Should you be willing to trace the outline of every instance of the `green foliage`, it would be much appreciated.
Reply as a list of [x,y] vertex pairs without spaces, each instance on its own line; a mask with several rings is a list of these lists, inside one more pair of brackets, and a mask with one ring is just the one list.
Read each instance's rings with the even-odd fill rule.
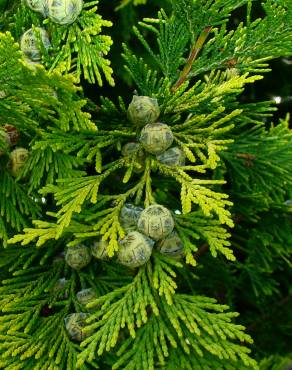
[[[255,224],[246,241],[246,245],[244,251],[247,257],[244,263],[237,262],[241,273],[239,281],[244,286],[248,280],[255,295],[259,299],[266,295],[269,296],[280,293],[279,284],[276,278],[276,272],[291,268],[291,255],[292,251],[291,232],[291,217],[287,213],[286,207],[270,208],[270,213],[265,212],[259,215],[261,223]],[[238,226],[237,238],[234,241],[235,246],[243,235],[243,226]]]
[[117,8],[116,6],[116,10],[119,10],[123,8],[132,3],[134,6],[143,5],[147,3],[147,0],[121,0],[120,4]]
[[[251,22],[249,12],[247,16],[247,24],[240,23],[236,30],[228,31],[227,27],[223,26],[219,29],[214,29],[213,37],[207,43],[198,59],[194,62],[190,76],[196,76],[207,71],[233,66],[241,73],[248,72],[263,72],[268,69],[267,60],[283,55],[291,55],[290,41],[292,32],[291,20],[291,4],[277,4],[273,1],[266,1],[263,6],[266,13],[266,17]],[[271,34],[270,29],[276,30]]]
[[103,76],[111,85],[115,85],[112,75],[113,71],[110,65],[110,61],[106,57],[110,50],[112,43],[110,36],[101,34],[104,27],[112,27],[112,22],[105,20],[97,13],[99,1],[91,1],[85,3],[83,9],[76,22],[69,26],[65,25],[59,25],[47,19],[43,20],[38,14],[34,12],[24,4],[19,6],[16,12],[13,7],[11,14],[11,30],[18,41],[23,32],[33,25],[45,27],[50,36],[51,46],[49,51],[42,49],[43,54],[43,62],[50,71],[56,69],[63,74],[71,73],[79,81],[82,76],[91,83],[97,82],[101,87],[103,83]]
[[[135,44],[128,38],[122,49],[126,71],[121,85],[115,88],[123,95],[115,100],[113,90],[102,90],[106,97],[99,97],[101,90],[90,90],[87,83],[102,85],[104,80],[113,85],[112,70],[107,57],[116,31],[103,36],[103,29],[116,24],[103,19],[109,15],[97,1],[86,1],[77,22],[61,27],[33,12],[18,0],[6,5],[0,23],[9,33],[0,33],[0,238],[1,242],[0,257],[0,368],[11,370],[61,370],[124,369],[128,370],[181,369],[223,370],[280,369],[290,362],[288,345],[291,334],[291,205],[286,202],[291,195],[291,134],[288,116],[273,125],[269,123],[275,108],[271,102],[244,101],[242,93],[264,77],[259,73],[269,71],[269,59],[291,55],[291,6],[289,1],[266,0],[263,4],[264,16],[254,20],[255,1],[241,0],[171,0],[172,10],[160,9],[157,18],[146,18],[134,28]],[[160,203],[172,211],[176,231],[183,244],[184,259],[178,260],[162,255],[155,244],[150,261],[138,269],[128,269],[119,264],[116,256],[129,229],[121,222],[120,213],[126,202],[142,207]],[[167,124],[173,132],[175,146],[179,147],[186,157],[186,165],[169,166],[139,147],[128,156],[121,149],[129,142],[139,142],[140,130],[127,119],[127,107],[132,90],[126,91],[123,84],[131,78],[138,94],[156,98],[161,112],[159,121]],[[33,26],[43,26],[48,32],[53,46],[47,51],[42,49],[42,64],[28,65],[16,42],[24,31]],[[74,270],[65,262],[64,250],[81,243],[90,248],[97,241],[105,242],[107,256],[102,260],[93,259],[83,270]],[[18,178],[12,178],[7,165],[12,148],[5,138],[5,122],[13,125],[21,132],[18,145],[29,149],[29,157]],[[84,330],[89,335],[80,343],[71,341],[63,319],[72,312],[85,312],[89,314]],[[84,306],[77,299],[77,291],[91,287],[98,297]],[[121,1],[116,17],[130,9],[137,16],[133,6],[145,1]],[[231,15],[244,9],[246,20],[232,26]],[[93,103],[86,95],[95,96]]]
[[[125,326],[130,336],[118,351],[119,359],[114,368],[121,367],[130,357],[129,368],[142,365],[135,358],[143,353],[135,350],[138,343],[147,343],[147,348],[145,368],[154,368],[153,364],[157,356],[163,365],[171,350],[181,345],[186,356],[192,348],[196,351],[198,363],[204,363],[205,359],[202,355],[207,351],[215,356],[224,357],[236,362],[235,353],[241,361],[253,367],[255,363],[249,358],[247,349],[234,343],[234,339],[250,342],[250,337],[242,332],[243,327],[231,323],[231,319],[238,315],[226,312],[227,307],[216,304],[214,300],[200,296],[192,297],[174,293],[177,287],[174,280],[177,274],[175,270],[182,265],[177,262],[155,255],[154,263],[139,271],[133,280],[126,274],[123,280],[117,274],[115,284],[106,283],[106,276],[100,275],[98,280],[94,279],[99,269],[92,265],[88,271],[77,274],[68,270],[62,258],[54,259],[59,246],[53,243],[46,253],[32,247],[26,249],[12,248],[1,255],[2,267],[8,266],[12,276],[4,280],[0,292],[2,305],[1,328],[1,335],[7,345],[1,346],[1,366],[7,368],[47,367],[72,369],[78,356],[80,369],[87,369],[86,359],[94,366],[95,349],[101,355],[104,351],[116,346],[121,330],[126,336]],[[81,284],[92,285],[100,297],[87,306],[94,310],[89,320],[88,330],[95,328],[94,334],[83,342],[84,350],[79,354],[80,348],[69,340],[61,323],[73,304],[78,307],[74,291]],[[62,291],[54,289],[60,277],[66,276],[67,282]],[[107,267],[112,270],[111,278],[116,278],[112,265]],[[60,300],[65,291],[68,295],[66,299]],[[125,355],[126,347],[134,347]],[[161,297],[158,304],[157,297],[158,291]],[[212,343],[212,337],[216,338],[216,345]],[[140,342],[133,341],[134,338],[141,338]],[[50,312],[48,316],[44,313],[44,309]],[[20,363],[14,360],[19,356]]]
[[[207,187],[225,184],[225,180],[194,179],[188,172],[206,173],[208,169],[214,170],[218,165],[220,158],[218,153],[226,148],[230,140],[219,139],[234,126],[228,122],[241,113],[239,108],[225,115],[224,98],[230,94],[238,94],[244,84],[254,82],[259,77],[237,76],[226,80],[226,75],[219,73],[211,75],[207,83],[199,82],[192,88],[186,90],[187,86],[182,87],[171,99],[157,97],[162,101],[162,110],[167,120],[173,129],[175,141],[181,148],[190,162],[200,162],[196,165],[189,165],[181,168],[173,169],[149,158],[146,162],[144,173],[138,181],[124,193],[114,195],[108,199],[115,200],[117,205],[111,210],[100,209],[103,219],[86,229],[87,236],[103,235],[103,240],[109,240],[108,252],[111,257],[118,248],[117,239],[123,237],[124,233],[119,223],[118,216],[122,207],[130,197],[136,196],[136,202],[140,203],[144,188],[146,193],[145,205],[150,204],[154,198],[152,193],[150,177],[152,172],[158,172],[173,178],[181,185],[181,208],[184,213],[190,213],[192,209],[192,204],[198,205],[206,217],[216,214],[220,222],[232,227],[231,215],[227,207],[232,205],[226,194],[222,194]],[[130,168],[125,158],[118,160],[100,168],[101,175],[90,176],[74,179],[58,180],[59,186],[47,186],[41,193],[53,193],[58,205],[63,206],[57,214],[57,225],[51,224],[36,223],[38,230],[25,229],[25,235],[13,237],[13,242],[20,241],[26,244],[37,238],[41,238],[37,244],[41,245],[47,239],[60,237],[65,229],[70,225],[72,217],[76,213],[82,212],[83,207],[100,201],[103,208],[103,195],[98,193],[102,183],[111,178],[114,172],[120,171],[123,167],[126,173],[123,181],[127,182],[131,179],[135,158],[133,156]],[[127,121],[122,129],[115,129],[115,121],[112,127],[103,125],[102,115],[108,115],[108,109],[115,114],[121,115],[115,106],[106,100],[101,109],[100,122],[97,123],[98,131],[95,135],[103,143],[103,147],[121,145],[126,137],[135,137],[134,127],[130,127]],[[179,123],[180,116],[186,112],[204,112],[206,101],[211,102],[210,107],[217,107],[212,113],[209,109],[204,114],[196,115],[188,115],[184,122]],[[63,142],[68,149],[69,135]],[[195,263],[189,254],[188,261]],[[92,158],[91,154],[86,158]]]
[[[250,368],[257,368],[255,362],[249,358],[245,347],[241,347],[227,340],[230,336],[231,332],[236,333],[235,336],[231,335],[232,340],[237,337],[242,341],[248,341],[251,339],[241,332],[241,327],[229,323],[231,317],[237,314],[224,313],[226,307],[217,305],[212,300],[197,296],[190,301],[188,296],[175,295],[176,299],[172,308],[169,308],[162,299],[161,315],[164,318],[159,320],[155,316],[141,329],[137,332],[137,339],[131,339],[125,342],[117,354],[121,357],[117,363],[113,368],[116,369],[122,366],[126,369],[138,369],[141,363],[145,364],[145,368],[154,369],[154,364],[153,357],[158,356],[160,367],[165,368],[165,360],[169,355],[168,345],[174,347],[174,354],[178,348],[182,346],[184,352],[181,356],[187,355],[193,357],[191,361],[192,365],[201,368],[210,364],[209,356],[217,356],[223,360],[224,357],[235,364],[239,358],[244,364]],[[188,362],[183,362],[180,368],[185,369],[189,368],[190,364],[189,359]],[[139,349],[142,343],[145,349],[142,353]],[[203,316],[208,317],[207,321],[202,320]],[[211,344],[215,337],[216,345]],[[172,361],[169,361],[172,367],[174,365]],[[216,327],[215,332],[212,326]],[[237,353],[238,359],[234,354]]]
[[0,239],[2,239],[5,248],[7,245],[8,236],[13,229],[19,231],[23,229],[23,227],[27,226],[27,219],[37,217],[40,213],[40,207],[33,199],[33,198],[27,195],[27,191],[25,187],[15,181],[9,173],[3,171],[0,178],[0,216],[1,214],[0,223]]
[[218,252],[222,253],[228,260],[234,260],[235,258],[232,251],[227,247],[231,244],[228,240],[230,235],[225,228],[221,226],[221,222],[210,218],[204,219],[201,212],[194,213],[193,212],[187,216],[177,216],[177,229],[185,247],[186,259],[187,262],[195,265],[196,262],[193,256],[193,253],[198,251],[198,247],[202,245],[204,241],[209,245],[212,256],[216,258]]
[[285,201],[287,189],[287,184],[291,184],[292,180],[288,158],[292,156],[292,136],[288,126],[289,122],[287,116],[286,120],[282,120],[277,126],[273,126],[267,131],[262,124],[244,131],[244,134],[239,134],[235,144],[230,145],[228,152],[223,153],[233,185],[234,192],[243,196],[261,193],[265,204],[271,204],[275,201],[280,203]]
[[[35,130],[41,133],[41,130],[36,127],[47,121],[65,131],[73,128],[78,129],[95,129],[95,125],[89,120],[90,115],[82,111],[86,101],[77,98],[76,92],[80,89],[73,85],[73,78],[69,74],[65,79],[57,72],[48,75],[45,70],[40,66],[32,68],[25,64],[21,57],[21,53],[18,48],[11,35],[8,33],[4,34],[0,34],[0,72],[1,88],[6,95],[0,100],[0,116],[2,122],[6,121],[15,126],[27,130]],[[64,110],[63,105],[69,108]]]
[[[86,101],[78,99],[76,93],[78,89],[74,85],[71,77],[64,78],[57,72],[48,75],[42,67],[32,69],[25,65],[17,46],[9,33],[0,35],[0,74],[1,88],[4,93],[0,100],[0,121],[2,126],[8,122],[24,133],[28,139],[35,135],[39,138],[46,134],[45,129],[50,121],[50,124],[60,130],[67,131],[78,124],[78,129],[96,130],[95,125],[89,120],[90,115],[82,111]],[[5,246],[8,238],[8,231],[11,232],[11,227],[19,231],[29,223],[29,219],[34,218],[39,214],[40,208],[34,199],[39,197],[35,194],[27,195],[28,186],[17,183],[13,180],[7,168],[7,156],[1,160],[1,208],[0,233]],[[26,166],[22,172],[23,177],[30,175],[31,191],[41,184],[46,170],[47,182],[52,182],[55,177],[55,173],[70,174],[70,166],[75,167],[76,159],[65,155],[53,160],[54,153],[50,147],[46,150],[33,150]],[[5,140],[1,139],[1,144],[6,151]],[[64,111],[63,106],[67,106],[68,110]],[[2,138],[5,132],[2,131]],[[9,79],[6,78],[9,73]]]
[[270,356],[270,357],[263,360],[260,364],[260,369],[263,370],[279,370],[283,369],[283,367],[291,365],[291,356],[289,357],[274,356]]
[[[54,254],[58,249],[58,245],[51,244],[51,248],[45,253],[32,247],[23,250],[15,248],[10,249],[4,254],[1,250],[1,268],[7,266],[12,273],[11,277],[6,279],[0,289],[0,293],[2,305],[1,326],[1,337],[5,340],[5,344],[1,345],[0,351],[1,355],[0,367],[10,369],[27,369],[32,368],[37,369],[74,369],[80,347],[71,342],[62,323],[64,318],[68,313],[72,304],[77,305],[76,298],[73,293],[77,285],[90,284],[94,287],[93,270],[87,274],[80,276],[73,272],[68,271],[62,258],[54,259]],[[67,280],[66,286],[61,290],[55,288],[57,281],[65,275]],[[96,362],[92,361],[91,366],[85,364],[82,369],[98,368]],[[103,291],[101,282],[95,289],[100,295]],[[106,292],[114,286],[105,282]],[[59,299],[67,291],[68,298],[64,300]]]
[[182,0],[184,1],[177,2],[173,1],[173,7],[176,17],[180,19],[180,21],[184,23],[186,28],[191,36],[192,34],[194,40],[196,37],[195,32],[199,32],[206,27],[211,26],[216,26],[221,25],[227,22],[229,18],[232,11],[248,2],[247,0],[226,0],[228,1],[221,0],[213,1],[215,0],[207,1],[202,4],[195,0]]
[[[266,13],[266,17],[250,22],[251,5],[248,9],[247,24],[240,23],[236,29],[229,31],[226,24],[231,11],[247,3],[252,3],[246,0],[214,1],[208,1],[204,4],[193,0],[185,1],[173,1],[174,13],[170,18],[162,11],[158,14],[158,19],[146,19],[139,24],[156,35],[159,53],[155,54],[153,47],[148,44],[140,31],[136,28],[135,33],[156,62],[163,75],[174,81],[178,78],[178,68],[184,64],[186,51],[190,49],[188,43],[193,47],[200,34],[206,29],[211,28],[210,38],[197,58],[192,64],[189,77],[194,77],[206,72],[221,69],[225,70],[234,69],[236,74],[243,74],[248,71],[255,73],[268,71],[268,60],[284,55],[291,55],[290,41],[292,33],[291,18],[292,10],[290,1],[277,4],[272,0],[265,2],[263,6]],[[276,31],[271,33],[271,28]]]
[[[156,256],[153,270],[149,264],[146,269],[141,269],[131,284],[102,297],[88,306],[92,307],[102,305],[97,314],[94,314],[87,320],[92,323],[87,330],[95,329],[95,333],[84,341],[81,346],[87,347],[79,357],[79,367],[87,359],[93,359],[96,351],[99,355],[115,346],[121,329],[127,327],[131,338],[125,340],[118,352],[120,358],[113,368],[137,369],[142,367],[146,369],[154,369],[156,357],[162,366],[166,364],[165,360],[169,355],[169,348],[181,348],[187,355],[194,349],[197,358],[203,358],[205,351],[221,358],[231,359],[233,361],[241,360],[247,366],[256,367],[255,362],[249,358],[247,348],[236,345],[227,339],[251,342],[250,337],[242,332],[243,327],[235,325],[230,322],[232,317],[238,314],[224,312],[228,307],[215,304],[214,300],[205,297],[174,294],[173,299],[168,296],[160,299],[158,307],[155,299],[156,293],[152,281],[154,276],[158,274]],[[176,276],[170,266],[165,265],[170,285],[174,284],[170,277]],[[216,344],[211,340],[214,335]],[[141,298],[136,302],[135,297]],[[141,346],[145,350],[141,352]],[[161,278],[166,278],[162,274]]]
[[49,21],[48,28],[52,37],[52,54],[56,54],[50,59],[50,69],[56,68],[61,70],[63,73],[74,72],[78,79],[82,76],[91,83],[97,82],[101,87],[103,85],[101,72],[109,83],[114,86],[114,81],[112,77],[113,70],[110,66],[110,61],[104,57],[109,53],[112,42],[110,36],[100,34],[103,27],[112,27],[112,22],[105,20],[97,13],[97,5],[100,1],[92,1],[85,4],[84,8],[77,22],[75,22],[69,27],[57,25]]

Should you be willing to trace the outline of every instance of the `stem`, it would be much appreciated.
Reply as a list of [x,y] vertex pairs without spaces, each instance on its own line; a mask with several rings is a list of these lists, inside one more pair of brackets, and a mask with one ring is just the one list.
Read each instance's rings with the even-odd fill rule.
[[[204,243],[199,249],[193,256],[196,261],[205,254],[209,251],[209,247],[208,243]],[[243,218],[241,215],[235,215],[233,218],[234,224],[237,224],[241,222]]]
[[179,78],[171,90],[174,92],[175,91],[184,83],[187,78],[189,73],[190,73],[192,66],[193,63],[203,46],[212,28],[211,26],[207,26],[202,32],[198,38],[194,46],[191,51],[191,52],[187,60],[187,63],[182,72]]
[[202,245],[199,249],[194,255],[194,258],[196,261],[209,250],[209,245],[206,243]]
[[255,160],[256,158],[256,156],[251,154],[240,153],[236,153],[236,155],[239,159],[240,158],[251,160]]

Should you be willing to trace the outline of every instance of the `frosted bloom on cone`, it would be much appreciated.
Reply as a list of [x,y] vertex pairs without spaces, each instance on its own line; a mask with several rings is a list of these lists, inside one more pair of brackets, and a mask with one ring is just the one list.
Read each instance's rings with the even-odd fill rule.
[[142,130],[140,137],[140,141],[142,145],[146,151],[152,154],[160,154],[167,150],[172,144],[174,138],[171,130],[169,126],[165,124],[161,123],[154,123],[146,125]]
[[48,15],[51,20],[55,23],[62,25],[72,24],[76,20],[80,14],[82,10],[83,6],[83,0],[48,0]]
[[158,104],[157,99],[151,98],[147,96],[134,96],[128,108],[127,114],[130,121],[135,124],[139,126],[144,126],[147,124],[154,123],[158,118],[160,114],[160,110]]
[[157,248],[161,254],[176,259],[181,259],[184,255],[184,246],[181,240],[176,232],[172,232],[169,236],[162,240],[158,243]]
[[130,203],[126,203],[122,209],[120,214],[120,218],[121,224],[125,227],[136,226],[139,218],[144,208],[138,207]]
[[148,207],[142,212],[138,221],[138,227],[139,231],[146,235],[155,240],[159,240],[164,238],[170,234],[173,230],[174,226],[174,221],[171,212],[166,208],[160,205],[153,205]]
[[185,155],[182,150],[177,147],[174,147],[169,149],[163,153],[157,156],[157,159],[162,163],[168,166],[184,166],[185,164]]
[[107,250],[108,244],[108,242],[100,240],[96,242],[91,246],[91,252],[93,256],[94,257],[98,259],[104,260],[108,258]]
[[71,339],[75,341],[80,342],[87,338],[87,337],[91,335],[91,333],[85,333],[84,328],[86,324],[85,320],[89,317],[89,314],[84,313],[80,312],[81,313],[74,313],[67,315],[64,319],[65,327],[70,338]]
[[118,259],[120,263],[128,267],[133,268],[141,266],[148,262],[151,256],[154,243],[154,241],[138,232],[134,231],[128,234],[124,239],[120,241],[120,248],[118,254]]
[[85,245],[79,244],[73,247],[68,247],[68,248],[65,253],[65,260],[68,265],[72,268],[78,270],[83,268],[89,264],[91,260],[91,255],[89,250]]
[[81,290],[77,293],[76,297],[79,303],[85,306],[92,301],[97,298],[97,294],[96,293],[92,288],[86,288],[88,289],[83,289]]
[[[41,52],[39,42],[41,41],[46,50],[47,49],[51,46],[48,36],[47,32],[42,28],[38,27],[35,28],[31,28],[24,33],[21,38],[20,43],[20,47],[22,51],[25,55],[28,58],[33,61],[39,61],[41,58]],[[40,37],[40,41],[38,35],[38,33]]]
[[24,148],[16,148],[16,149],[12,151],[10,155],[10,159],[8,167],[9,167],[13,176],[17,177],[20,173],[28,158],[29,154],[28,150]]
[[25,1],[29,8],[31,8],[33,11],[41,13],[42,15],[46,17],[48,13],[48,7],[47,0],[25,0]]

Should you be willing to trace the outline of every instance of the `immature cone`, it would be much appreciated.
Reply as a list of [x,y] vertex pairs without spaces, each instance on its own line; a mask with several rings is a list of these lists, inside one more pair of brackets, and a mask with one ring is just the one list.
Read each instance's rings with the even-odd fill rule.
[[67,285],[68,281],[66,278],[62,278],[58,280],[52,290],[53,294],[54,292],[55,294],[62,291],[63,293],[61,294],[59,293],[58,298],[59,300],[63,300],[68,298],[68,289],[65,289],[66,285]]
[[10,156],[9,167],[12,175],[16,177],[19,175],[28,158],[29,154],[28,150],[24,148],[17,148],[11,152]]
[[185,156],[183,151],[177,147],[174,147],[169,149],[163,153],[159,155],[157,155],[157,159],[162,163],[168,166],[184,166],[185,164]]
[[6,124],[4,125],[4,129],[6,133],[6,140],[9,146],[13,146],[16,145],[19,139],[19,132],[17,128],[12,125]]
[[138,230],[151,238],[155,240],[159,240],[164,238],[168,236],[173,230],[174,226],[174,221],[171,212],[166,208],[160,205],[153,205],[148,207],[142,212],[138,221]]
[[181,240],[176,232],[172,232],[171,234],[164,239],[159,242],[158,241],[157,247],[161,254],[176,259],[181,259],[184,255],[184,246]]
[[147,96],[133,96],[132,102],[130,104],[128,108],[127,115],[128,113],[128,119],[133,123],[139,126],[144,126],[148,124],[153,123],[157,120],[160,114],[160,111],[157,99],[151,98]]
[[[33,61],[40,61],[41,59],[41,52],[39,44],[39,41],[41,40],[45,49],[47,49],[51,46],[48,36],[47,32],[42,28],[38,27],[33,28],[35,29],[31,28],[24,33],[21,38],[20,43],[20,47],[22,51],[25,55],[28,58]],[[39,39],[40,36],[40,40]]]
[[126,144],[123,147],[121,152],[124,157],[132,157],[137,152],[135,161],[134,165],[134,169],[133,169],[135,173],[140,173],[144,171],[145,155],[143,149],[142,149],[140,144],[134,142],[130,142]]
[[226,79],[231,79],[240,75],[240,71],[236,68],[227,68],[226,71]]
[[140,144],[133,142],[129,142],[122,147],[122,151],[121,152],[124,157],[132,156],[133,154],[139,150]]
[[140,141],[142,145],[146,151],[152,154],[160,154],[167,150],[172,144],[173,140],[173,134],[169,126],[165,124],[161,123],[153,123],[147,125],[142,129],[140,137]]
[[136,231],[132,231],[124,239],[120,241],[120,248],[118,254],[118,259],[120,263],[130,268],[135,268],[143,265],[148,262],[151,256],[154,243],[154,241],[142,234]]
[[83,0],[48,0],[48,15],[51,20],[55,23],[62,25],[66,25],[71,24],[77,19],[81,12],[83,7]]
[[104,241],[100,240],[96,242],[91,246],[91,252],[93,256],[94,257],[98,259],[104,260],[108,258],[107,250],[108,244],[108,242]]
[[78,301],[80,304],[85,306],[89,303],[97,298],[97,295],[95,291],[91,288],[86,288],[88,289],[82,289],[82,290],[78,292],[76,296]]
[[79,270],[83,268],[89,264],[91,260],[91,255],[89,249],[85,246],[81,244],[79,244],[73,247],[68,247],[66,251],[65,252],[65,260],[68,265],[72,268],[78,270]]
[[[0,140],[4,142],[4,143],[6,142],[5,148],[6,147],[8,146],[11,147],[17,144],[19,137],[19,131],[14,126],[7,124],[5,124],[4,127],[4,133],[3,137],[1,132],[1,135]],[[4,153],[0,148],[0,155],[2,155]],[[3,144],[2,145],[3,147]]]
[[120,213],[120,220],[123,227],[127,227],[136,226],[139,218],[144,208],[138,207],[130,203],[126,203],[122,209]]
[[33,11],[41,13],[43,16],[47,16],[48,9],[47,6],[47,0],[25,0],[26,3]]
[[67,315],[64,319],[65,327],[67,331],[70,338],[71,339],[75,341],[80,342],[87,338],[87,337],[91,335],[91,333],[85,333],[84,328],[86,325],[86,320],[89,316],[89,314],[88,314],[80,312],[78,313],[74,313]]
[[284,203],[287,207],[288,212],[292,212],[292,200],[286,200]]

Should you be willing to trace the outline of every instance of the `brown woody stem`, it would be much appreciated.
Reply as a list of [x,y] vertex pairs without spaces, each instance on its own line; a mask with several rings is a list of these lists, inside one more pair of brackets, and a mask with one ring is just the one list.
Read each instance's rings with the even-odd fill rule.
[[204,29],[198,38],[193,48],[192,49],[187,61],[186,65],[181,73],[179,78],[175,84],[172,88],[173,92],[177,90],[184,82],[187,78],[189,73],[190,73],[192,66],[192,65],[198,54],[202,48],[212,28],[213,27],[209,26]]
[[235,155],[239,158],[241,158],[251,160],[255,160],[256,158],[256,156],[251,154],[239,153],[238,153]]
[[209,245],[206,243],[202,245],[199,249],[194,255],[194,258],[196,261],[209,250]]
[[[193,256],[196,261],[206,253],[209,251],[209,247],[208,243],[204,243]],[[234,223],[237,224],[241,222],[243,218],[241,215],[235,215],[233,218]]]

